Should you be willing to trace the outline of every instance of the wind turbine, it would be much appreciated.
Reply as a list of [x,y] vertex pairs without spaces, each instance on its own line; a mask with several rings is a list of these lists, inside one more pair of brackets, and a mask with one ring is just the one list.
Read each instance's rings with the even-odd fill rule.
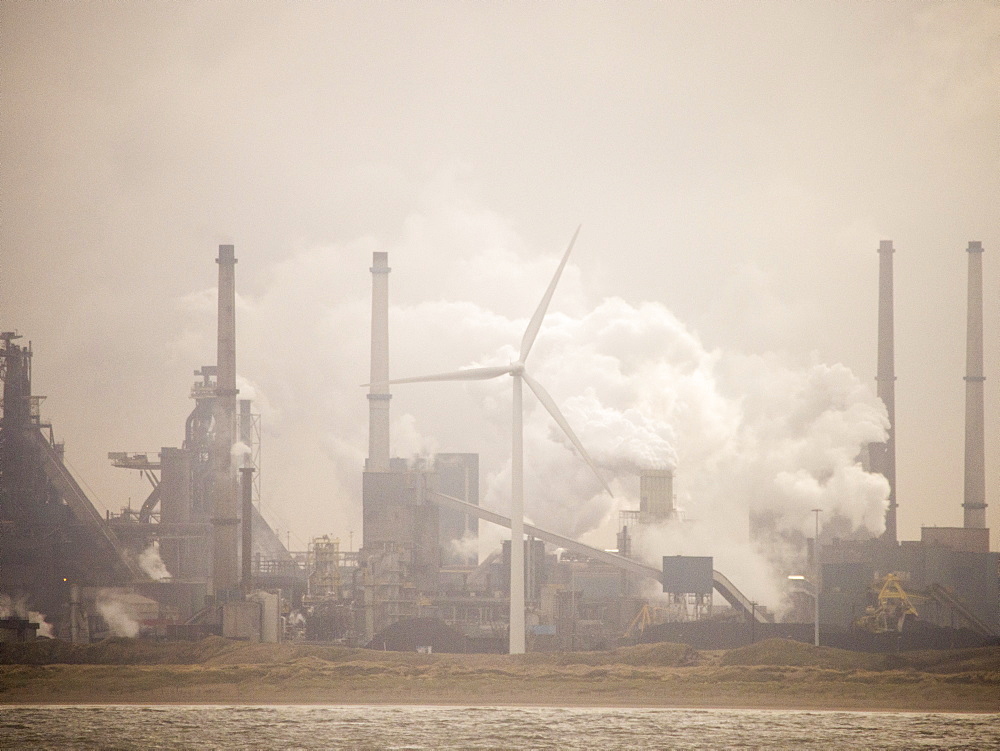
[[512,430],[511,561],[509,653],[514,654],[525,653],[525,615],[523,521],[523,433],[522,384],[526,383],[593,471],[606,491],[611,495],[610,489],[599,473],[595,464],[547,391],[525,371],[525,362],[537,335],[551,299],[580,230],[578,227],[538,307],[530,320],[522,339],[518,360],[508,365],[471,368],[445,373],[391,380],[388,384],[400,384],[422,382],[487,380],[509,374],[513,379]]

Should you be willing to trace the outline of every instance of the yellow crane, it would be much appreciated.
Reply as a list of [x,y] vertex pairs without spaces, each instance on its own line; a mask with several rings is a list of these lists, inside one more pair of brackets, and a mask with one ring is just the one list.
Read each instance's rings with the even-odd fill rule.
[[670,612],[668,609],[655,606],[651,607],[647,604],[643,604],[642,608],[640,609],[630,623],[624,635],[626,639],[636,638],[642,634],[647,626],[651,625],[656,622],[656,615],[661,613],[666,614]]
[[855,621],[855,626],[874,633],[891,632],[901,632],[907,617],[916,618],[918,613],[912,601],[916,599],[924,599],[907,593],[903,588],[901,579],[898,574],[890,573],[877,582],[878,594],[876,606],[868,607],[865,615]]

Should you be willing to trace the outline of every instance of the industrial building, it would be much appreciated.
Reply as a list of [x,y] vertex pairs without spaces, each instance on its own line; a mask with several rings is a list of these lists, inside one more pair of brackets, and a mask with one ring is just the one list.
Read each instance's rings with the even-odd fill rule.
[[[111,451],[108,456],[115,466],[142,473],[150,482],[151,492],[138,511],[128,508],[102,516],[63,462],[63,446],[55,441],[53,427],[41,420],[40,397],[31,394],[31,348],[18,345],[15,332],[2,334],[3,415],[0,427],[0,512],[3,534],[0,546],[0,589],[13,601],[45,615],[57,635],[81,641],[110,631],[101,611],[111,599],[133,614],[137,624],[162,634],[215,633],[254,639],[279,636],[279,598],[258,587],[251,569],[256,561],[269,560],[271,568],[259,576],[260,585],[287,584],[279,574],[292,573],[293,582],[306,580],[302,571],[281,571],[273,564],[293,561],[252,503],[255,419],[249,402],[237,400],[235,333],[235,256],[232,244],[219,247],[218,363],[200,368],[191,392],[195,405],[186,422],[182,447],[163,447],[158,455]],[[137,607],[135,596],[145,598],[150,607]],[[240,445],[247,447],[244,453],[233,452]]]
[[76,586],[90,587],[123,585],[145,578],[136,557],[151,540],[132,538],[131,545],[113,531],[63,464],[63,445],[55,441],[53,427],[42,420],[40,407],[43,397],[32,395],[32,348],[18,343],[20,337],[14,332],[1,333],[0,370],[3,380],[3,414],[0,423],[0,581],[3,593],[15,601],[26,601],[34,612],[69,614],[70,591]]
[[[314,530],[307,551],[287,551],[259,511],[259,419],[236,389],[235,255],[233,245],[220,245],[217,363],[199,368],[190,395],[194,402],[180,447],[162,447],[157,455],[110,451],[112,464],[148,477],[151,492],[140,508],[102,516],[62,462],[62,449],[31,391],[31,351],[14,332],[2,333],[3,414],[0,423],[0,592],[29,610],[44,613],[58,636],[83,641],[102,637],[112,628],[101,612],[102,597],[128,600],[142,632],[164,638],[194,638],[210,633],[257,641],[301,639],[389,649],[507,651],[509,639],[512,565],[522,555],[527,649],[596,649],[638,639],[678,639],[702,646],[725,646],[774,634],[812,640],[813,605],[817,606],[823,643],[873,648],[922,628],[930,644],[985,643],[1000,636],[1000,554],[989,552],[985,491],[981,244],[970,243],[964,527],[924,529],[920,541],[897,540],[895,476],[892,242],[881,243],[877,390],[888,411],[891,427],[887,443],[869,446],[864,462],[890,482],[885,534],[870,540],[836,540],[823,533],[809,543],[809,591],[790,591],[790,623],[775,623],[775,614],[747,598],[708,558],[685,558],[662,551],[662,564],[654,566],[635,558],[636,542],[654,525],[679,524],[671,469],[649,469],[639,476],[639,508],[622,512],[616,551],[603,551],[526,523],[516,554],[510,541],[480,562],[474,553],[480,521],[511,529],[512,519],[480,506],[479,456],[475,453],[442,453],[421,464],[391,456],[388,305],[390,269],[386,252],[373,253],[369,446],[362,482],[363,537],[360,551],[343,550],[331,530]],[[23,617],[6,631],[31,637]]]
[[[899,599],[878,598],[871,584],[897,578],[902,588],[915,594],[920,604],[912,606],[914,620],[938,627],[971,629],[987,639],[1000,637],[1000,553],[991,553],[985,514],[985,435],[984,414],[982,244],[974,240],[967,245],[968,265],[965,462],[962,527],[922,528],[919,541],[898,541],[896,518],[899,505],[896,495],[894,323],[893,316],[893,242],[881,241],[879,249],[879,301],[877,393],[889,412],[890,430],[887,442],[869,447],[870,468],[886,477],[891,487],[883,537],[867,541],[821,540],[817,549],[820,572],[820,621],[842,629],[884,617],[886,609],[899,609]],[[893,633],[906,630],[903,620],[897,620]],[[879,624],[875,630],[886,630],[886,624]]]

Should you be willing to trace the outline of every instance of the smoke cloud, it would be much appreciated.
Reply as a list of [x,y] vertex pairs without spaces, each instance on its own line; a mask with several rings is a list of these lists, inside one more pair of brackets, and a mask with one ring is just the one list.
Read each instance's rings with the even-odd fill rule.
[[[525,391],[525,511],[530,523],[602,548],[614,548],[620,510],[638,508],[638,473],[645,469],[674,469],[676,498],[685,522],[650,530],[635,546],[655,566],[663,554],[713,555],[719,568],[751,596],[775,607],[781,600],[780,579],[803,561],[805,538],[812,535],[813,508],[823,509],[821,521],[843,535],[871,536],[881,532],[888,488],[882,477],[864,471],[856,458],[868,443],[884,440],[888,423],[883,404],[846,366],[780,353],[752,353],[707,345],[663,303],[608,297],[594,301],[587,288],[587,272],[571,261],[527,363],[528,371],[551,393],[615,493],[610,498],[532,393]],[[238,322],[241,382],[262,416],[263,466],[262,512],[277,530],[293,530],[299,544],[318,534],[360,530],[360,476],[367,445],[367,404],[361,384],[368,378],[371,251],[390,251],[390,374],[399,377],[513,362],[524,327],[556,265],[561,248],[531,249],[497,216],[448,197],[435,184],[432,199],[407,221],[404,236],[393,246],[362,238],[342,246],[304,249],[267,267],[238,297]],[[420,460],[440,451],[477,451],[482,459],[482,505],[507,515],[509,511],[511,386],[507,377],[466,384],[406,384],[392,389],[392,455]],[[170,350],[196,365],[214,350],[214,294],[193,292],[177,300],[177,314],[183,321]],[[104,596],[102,612],[117,634],[133,635],[139,629],[120,602]],[[155,579],[169,576],[154,546],[142,553],[143,568]],[[481,526],[480,556],[490,553],[505,533],[484,522]],[[250,448],[238,442],[231,453],[237,465]]]
[[159,541],[155,541],[138,555],[138,562],[143,571],[152,579],[159,581],[170,579],[171,575],[162,559],[160,555]]
[[250,466],[252,453],[251,448],[245,443],[240,441],[233,444],[231,448],[230,465],[232,471],[235,475],[239,468]]
[[[651,565],[667,554],[715,555],[724,572],[758,599],[776,606],[781,598],[774,585],[802,561],[805,536],[812,536],[813,508],[824,510],[823,524],[836,517],[842,533],[868,537],[882,532],[889,487],[882,476],[863,471],[857,458],[867,443],[885,440],[888,423],[884,405],[846,367],[815,362],[797,364],[777,355],[755,356],[706,349],[662,304],[633,305],[610,298],[582,317],[551,316],[528,365],[562,405],[571,425],[612,483],[617,498],[609,499],[544,411],[531,397],[526,397],[526,509],[535,524],[604,547],[612,546],[621,508],[638,508],[636,473],[646,468],[674,468],[677,499],[686,522],[649,533],[638,547]],[[485,419],[499,425],[510,408],[508,383],[467,386],[468,391],[484,393]],[[509,496],[509,466],[503,466],[486,481],[486,505],[503,509]]]
[[127,601],[123,599],[120,592],[110,589],[102,589],[98,593],[95,601],[95,605],[99,613],[105,621],[113,635],[133,638],[139,634],[140,625]]
[[36,636],[46,638],[54,638],[53,625],[47,622],[45,615],[35,611],[29,610],[23,598],[12,598],[6,594],[0,593],[0,618],[16,617],[40,625]]
[[[638,507],[638,472],[653,468],[674,468],[677,499],[686,523],[650,534],[639,547],[654,566],[664,554],[715,555],[722,570],[758,600],[779,603],[773,583],[799,564],[813,523],[812,508],[822,508],[824,526],[836,519],[838,535],[870,536],[881,532],[888,489],[884,479],[862,470],[857,458],[867,443],[885,439],[888,418],[880,401],[846,366],[778,353],[751,353],[708,345],[663,304],[612,297],[591,301],[584,272],[571,261],[527,363],[528,371],[550,392],[615,492],[610,498],[535,397],[525,389],[525,510],[530,522],[602,548],[613,548],[620,510]],[[560,246],[532,254],[499,217],[436,194],[407,223],[405,236],[388,248],[365,238],[344,246],[305,250],[269,268],[256,292],[240,294],[238,328],[242,334],[240,369],[251,376],[262,417],[264,472],[263,512],[276,528],[294,530],[300,542],[311,535],[360,529],[360,474],[367,445],[367,405],[361,385],[368,377],[371,251],[390,251],[390,375],[401,377],[513,362],[526,324],[557,263]],[[399,385],[392,390],[392,455],[418,460],[439,451],[475,451],[481,454],[483,506],[508,514],[510,487],[510,380],[505,377],[483,382]],[[214,308],[210,296],[187,295],[181,308],[193,317],[177,348],[199,340],[211,352]],[[480,555],[489,553],[505,533],[482,523]],[[498,284],[514,292],[512,300],[495,294]],[[751,518],[762,547],[750,542]]]
[[[616,488],[616,501],[595,497],[596,487],[543,413],[534,416],[529,515],[607,546],[617,507],[634,502],[636,468],[675,465],[679,498],[692,520],[705,520],[712,493],[780,512],[773,523],[783,538],[809,534],[809,507],[825,507],[824,524],[844,531],[877,525],[878,488],[841,456],[810,464],[823,431],[859,430],[872,422],[848,409],[829,411],[845,425],[791,425],[779,419],[800,382],[820,363],[845,363],[867,383],[875,372],[876,248],[880,239],[896,240],[900,533],[911,540],[923,525],[952,525],[961,520],[965,242],[979,238],[990,253],[1000,245],[996,216],[1000,7],[987,3],[765,4],[697,3],[587,4],[569,17],[545,4],[461,4],[461,12],[443,13],[433,4],[255,3],[251,13],[221,3],[0,3],[0,52],[3,56],[5,167],[15,179],[0,182],[5,240],[0,319],[36,342],[33,376],[57,435],[103,513],[150,492],[143,477],[108,466],[107,452],[180,445],[193,369],[215,361],[215,244],[236,244],[239,390],[263,417],[262,513],[302,550],[313,534],[361,532],[360,477],[367,446],[366,400],[371,251],[390,251],[391,373],[399,377],[511,357],[565,243],[580,220],[585,226],[528,366],[556,398]],[[417,386],[395,389],[392,405],[397,455],[413,456],[431,448],[480,451],[484,494],[505,506],[509,383]],[[574,379],[546,356],[562,317],[567,325],[604,327],[578,337]],[[995,335],[1000,301],[986,297],[986,336]],[[998,289],[998,266],[987,261],[985,289]],[[1000,431],[987,431],[987,455],[998,456]],[[849,453],[858,436],[841,436],[830,449]],[[996,425],[997,401],[987,392],[987,425]],[[987,347],[986,371],[996,373],[1000,351]],[[677,349],[659,361],[642,354],[666,345]],[[1000,476],[993,472],[986,494],[996,498]],[[613,303],[622,315],[593,315]]]
[[[452,540],[450,544],[450,553],[454,556],[462,560],[474,559],[478,555],[479,549],[479,541],[477,537],[470,533],[466,533],[459,539]],[[480,524],[480,529],[485,525]]]

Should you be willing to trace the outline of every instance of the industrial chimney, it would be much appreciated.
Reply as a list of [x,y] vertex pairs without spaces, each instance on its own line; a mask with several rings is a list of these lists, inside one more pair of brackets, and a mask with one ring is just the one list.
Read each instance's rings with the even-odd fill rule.
[[387,252],[373,252],[372,277],[371,363],[369,401],[369,452],[366,470],[370,472],[388,472],[390,463],[390,407],[388,351],[388,276],[390,272]]
[[233,245],[220,245],[217,262],[219,266],[218,303],[217,375],[213,414],[215,433],[211,458],[213,469],[213,593],[217,599],[224,599],[240,586],[238,555],[240,543],[238,485],[236,473],[232,466],[232,449],[236,436],[236,395],[235,296],[235,258]]
[[887,438],[885,443],[869,445],[869,452],[872,470],[883,475],[889,483],[889,504],[886,511],[884,541],[895,544],[898,538],[896,488],[894,385],[895,380],[894,361],[893,242],[885,239],[879,246],[879,286],[877,394],[886,407],[889,423]]
[[964,528],[986,528],[985,475],[984,392],[983,357],[982,244],[978,241],[970,241],[968,247],[968,295],[966,401],[965,469],[964,482]]

